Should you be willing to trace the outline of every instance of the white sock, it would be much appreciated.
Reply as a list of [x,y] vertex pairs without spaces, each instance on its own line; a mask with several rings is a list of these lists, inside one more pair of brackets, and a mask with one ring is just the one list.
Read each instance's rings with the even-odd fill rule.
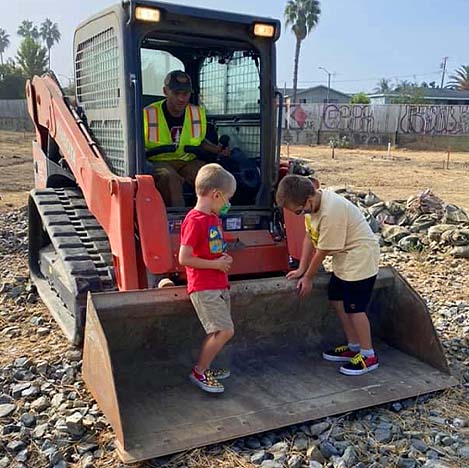
[[370,349],[360,349],[360,353],[365,357],[367,358],[372,357],[375,355],[374,349],[372,348]]
[[348,348],[353,352],[357,352],[357,354],[360,350],[360,344],[358,343],[348,343]]

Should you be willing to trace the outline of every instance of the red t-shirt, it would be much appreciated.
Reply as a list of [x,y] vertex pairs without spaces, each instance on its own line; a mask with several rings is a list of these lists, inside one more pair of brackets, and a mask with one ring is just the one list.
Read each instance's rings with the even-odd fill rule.
[[[209,215],[193,208],[186,216],[181,228],[181,245],[190,246],[193,250],[193,255],[197,257],[210,260],[219,258],[225,250],[225,243],[223,237],[222,224],[220,218],[216,215]],[[228,278],[227,274],[219,270],[213,269],[199,269],[190,267],[186,267],[187,279],[187,289],[189,294],[196,291],[207,290],[224,289],[228,289]]]

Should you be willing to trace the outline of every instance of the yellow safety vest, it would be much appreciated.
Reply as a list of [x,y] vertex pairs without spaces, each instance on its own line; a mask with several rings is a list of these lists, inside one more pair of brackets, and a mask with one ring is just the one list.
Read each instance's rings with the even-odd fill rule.
[[[189,161],[195,159],[195,155],[184,151],[184,146],[199,146],[205,140],[207,124],[205,109],[201,107],[189,104],[186,108],[184,121],[178,147],[174,153],[163,153],[149,158],[150,161],[161,161],[178,160]],[[163,100],[151,104],[144,108],[144,123],[145,149],[153,149],[162,146],[173,144],[171,134],[162,108]]]

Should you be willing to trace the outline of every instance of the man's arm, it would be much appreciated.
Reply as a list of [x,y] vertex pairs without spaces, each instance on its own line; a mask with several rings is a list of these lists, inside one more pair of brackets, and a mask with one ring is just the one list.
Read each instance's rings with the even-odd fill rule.
[[229,148],[227,148],[223,149],[221,145],[216,145],[208,140],[206,138],[200,145],[203,150],[217,155],[228,156],[229,156],[230,152]]

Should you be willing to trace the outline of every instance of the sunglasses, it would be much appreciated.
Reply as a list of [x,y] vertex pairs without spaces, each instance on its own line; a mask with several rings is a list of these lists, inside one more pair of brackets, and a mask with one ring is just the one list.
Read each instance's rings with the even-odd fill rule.
[[312,209],[311,208],[307,210],[305,209],[305,205],[302,205],[304,206],[300,209],[295,210],[293,211],[295,215],[301,215],[310,214],[312,213]]

